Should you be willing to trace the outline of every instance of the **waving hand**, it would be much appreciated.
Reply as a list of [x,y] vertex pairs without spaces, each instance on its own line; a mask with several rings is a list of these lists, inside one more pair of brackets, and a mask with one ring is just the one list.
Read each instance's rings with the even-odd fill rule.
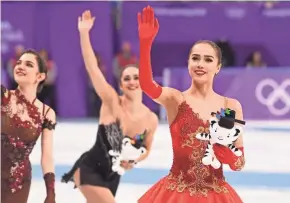
[[82,12],[82,16],[78,17],[78,26],[79,32],[89,32],[93,26],[94,25],[95,17],[92,17],[91,12],[89,10]]
[[154,11],[152,7],[148,6],[143,9],[142,13],[138,13],[138,24],[139,38],[140,42],[144,41],[150,42],[152,43],[158,32],[159,28],[159,24],[157,18],[155,18]]

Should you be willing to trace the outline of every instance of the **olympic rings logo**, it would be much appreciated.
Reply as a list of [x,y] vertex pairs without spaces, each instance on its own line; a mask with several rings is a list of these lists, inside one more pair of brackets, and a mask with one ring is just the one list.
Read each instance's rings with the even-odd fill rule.
[[[290,113],[290,92],[286,90],[288,89],[286,88],[290,88],[290,79],[287,79],[283,81],[280,85],[274,80],[269,78],[261,81],[260,81],[256,87],[256,89],[255,93],[258,100],[261,104],[265,105],[272,114],[277,116],[281,116],[286,115],[289,111]],[[272,92],[266,98],[263,94],[263,90],[267,87],[268,87],[272,88]],[[277,108],[273,105],[280,100],[284,103],[284,107],[280,109]]]

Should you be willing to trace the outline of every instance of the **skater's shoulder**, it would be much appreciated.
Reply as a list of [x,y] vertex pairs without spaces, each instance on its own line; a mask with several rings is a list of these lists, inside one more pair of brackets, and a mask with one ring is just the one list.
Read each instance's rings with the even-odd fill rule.
[[228,108],[233,109],[237,111],[241,111],[242,110],[242,106],[241,104],[237,99],[233,98],[225,97],[226,108]]
[[43,104],[43,113],[44,119],[50,120],[50,121],[54,123],[55,121],[56,123],[56,114],[54,110],[55,109],[53,109],[49,106],[45,104]]

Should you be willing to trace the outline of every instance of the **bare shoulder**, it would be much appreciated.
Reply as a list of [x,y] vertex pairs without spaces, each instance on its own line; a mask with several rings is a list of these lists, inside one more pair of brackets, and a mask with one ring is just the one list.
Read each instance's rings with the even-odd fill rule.
[[178,90],[173,88],[167,87],[162,87],[162,93],[159,98],[155,99],[154,101],[165,106],[166,107],[170,107],[170,106],[178,104],[182,102],[182,93]]
[[148,121],[149,126],[148,126],[151,133],[154,133],[156,130],[158,126],[159,122],[158,116],[153,112],[151,110],[150,113],[148,115],[148,119],[149,123]]
[[227,98],[227,107],[231,109],[235,110],[236,114],[236,118],[242,120],[243,120],[243,111],[241,103],[237,100],[232,98]]
[[146,116],[144,118],[144,122],[149,123],[150,123],[150,126],[157,126],[159,122],[159,119],[157,115],[146,106],[144,104],[145,110],[146,112],[147,110]]
[[157,125],[158,125],[159,121],[158,117],[155,113],[151,111],[149,115],[150,119],[150,120],[154,126]]
[[237,111],[242,111],[242,106],[240,102],[236,99],[232,98],[227,98],[227,106],[232,109],[235,109]]
[[49,120],[53,123],[57,122],[56,121],[56,114],[54,110],[50,107],[47,105],[45,105],[44,108],[45,108],[44,111],[46,113],[45,118]]
[[168,87],[163,87],[163,91],[167,92],[168,96],[168,99],[176,99],[177,101],[182,100],[182,92],[174,88]]

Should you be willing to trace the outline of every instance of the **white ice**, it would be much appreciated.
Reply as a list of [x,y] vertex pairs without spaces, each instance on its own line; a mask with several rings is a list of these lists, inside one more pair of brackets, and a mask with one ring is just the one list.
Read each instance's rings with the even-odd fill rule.
[[[244,135],[244,142],[247,164],[244,170],[247,171],[275,173],[290,173],[290,160],[289,162],[290,149],[289,145],[290,141],[290,131],[259,131],[249,128]],[[89,149],[95,141],[98,123],[97,122],[63,122],[58,125],[54,137],[54,144],[55,164],[73,164],[80,154]],[[171,140],[168,125],[164,124],[158,126],[157,132],[155,136],[151,154],[144,162],[139,164],[138,167],[145,168],[165,169],[169,170],[172,163],[172,153]],[[290,188],[286,189],[248,188],[235,188],[245,203],[256,203],[260,202],[267,203],[277,202],[282,203],[290,203]],[[121,183],[117,195],[117,203],[136,203],[137,199],[152,185],[133,184]],[[80,203],[85,201],[78,190],[74,189],[72,184],[62,184],[57,182],[56,187],[57,203]],[[32,183],[30,195],[29,199],[29,203],[36,203],[43,202],[45,195],[45,189],[43,180],[34,178]],[[253,127],[261,126],[270,128],[282,127],[290,127],[290,121],[283,122],[250,122],[248,126]],[[31,156],[31,162],[34,164],[40,164],[40,144],[38,142]]]

